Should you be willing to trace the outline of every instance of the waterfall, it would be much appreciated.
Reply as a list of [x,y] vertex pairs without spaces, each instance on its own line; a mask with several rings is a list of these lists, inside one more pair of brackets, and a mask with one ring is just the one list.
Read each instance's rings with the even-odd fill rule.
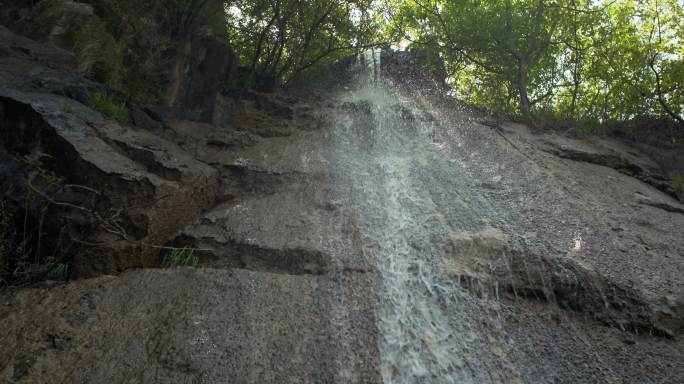
[[363,86],[377,86],[381,73],[381,60],[382,50],[378,49],[371,49],[363,52],[357,56],[355,68],[354,68],[357,74],[357,82]]
[[429,119],[409,118],[424,113],[410,100],[404,100],[380,80],[380,51],[368,51],[358,57],[356,64],[358,75],[357,85],[341,96],[342,102],[354,106],[349,113],[338,116],[336,132],[341,148],[346,148],[339,154],[354,185],[352,200],[364,238],[364,255],[376,273],[378,305],[376,314],[381,335],[379,339],[383,379],[385,383],[455,383],[486,382],[487,374],[469,371],[466,359],[468,345],[460,342],[471,333],[448,310],[459,307],[459,301],[467,299],[456,281],[442,272],[442,254],[434,245],[435,236],[448,237],[448,224],[430,198],[430,190],[420,182],[420,164],[422,156],[439,158],[439,147],[435,145],[432,135],[434,122]]

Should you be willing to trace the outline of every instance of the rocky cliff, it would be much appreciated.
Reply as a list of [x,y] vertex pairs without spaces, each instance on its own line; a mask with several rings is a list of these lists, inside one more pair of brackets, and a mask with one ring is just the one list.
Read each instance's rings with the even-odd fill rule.
[[[622,141],[536,132],[523,125],[490,119],[452,101],[403,54],[384,54],[371,61],[360,57],[336,87],[313,87],[273,94],[244,91],[239,97],[221,93],[215,84],[234,70],[229,48],[205,37],[192,37],[175,81],[168,81],[171,96],[163,106],[131,109],[129,119],[112,120],[91,95],[111,92],[109,87],[79,72],[79,59],[73,53],[2,28],[0,32],[0,127],[3,199],[3,280],[32,284],[0,290],[0,381],[11,383],[327,382],[450,383],[679,383],[684,375],[684,209],[661,164]],[[197,267],[161,269],[163,257],[178,249],[193,249]]]

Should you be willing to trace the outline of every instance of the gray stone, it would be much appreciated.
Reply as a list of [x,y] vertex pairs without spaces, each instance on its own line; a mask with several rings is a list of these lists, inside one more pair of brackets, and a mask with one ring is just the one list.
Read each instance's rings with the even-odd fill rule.
[[657,184],[663,168],[637,149],[612,141],[534,134],[526,126],[504,121],[491,127],[478,123],[483,118],[435,89],[422,90],[430,81],[413,68],[403,77],[399,61],[383,64],[392,70],[374,87],[364,80],[335,88],[276,94],[245,93],[239,103],[239,118],[225,127],[179,119],[167,119],[168,130],[153,133],[122,126],[65,97],[29,89],[12,75],[0,92],[5,112],[21,108],[21,116],[32,117],[42,129],[11,130],[3,120],[3,144],[8,152],[41,151],[59,160],[63,175],[105,193],[109,207],[120,207],[139,243],[193,248],[199,262],[196,268],[130,270],[153,265],[125,243],[75,258],[73,266],[93,273],[123,273],[57,284],[52,283],[0,291],[0,379],[10,382],[143,382],[489,383],[680,383],[684,373],[684,237],[684,206]]

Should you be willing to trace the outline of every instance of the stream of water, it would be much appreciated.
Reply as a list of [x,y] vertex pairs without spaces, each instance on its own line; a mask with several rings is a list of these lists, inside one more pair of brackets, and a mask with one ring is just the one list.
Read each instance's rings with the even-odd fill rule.
[[433,245],[449,235],[446,220],[430,197],[430,192],[420,180],[421,164],[426,162],[426,157],[439,157],[440,146],[433,139],[434,122],[429,119],[414,118],[424,113],[410,102],[402,99],[380,80],[380,52],[369,51],[360,57],[357,63],[359,69],[357,86],[342,95],[341,100],[351,106],[350,113],[338,117],[336,130],[337,140],[344,143],[345,153],[340,154],[347,172],[353,176],[353,203],[364,206],[354,207],[359,214],[358,221],[363,234],[364,254],[378,276],[378,318],[380,332],[380,348],[383,380],[387,383],[457,383],[482,382],[468,368],[468,362],[463,360],[463,344],[457,340],[464,337],[463,329],[453,329],[453,316],[447,313],[463,295],[460,288],[442,269],[442,253]]

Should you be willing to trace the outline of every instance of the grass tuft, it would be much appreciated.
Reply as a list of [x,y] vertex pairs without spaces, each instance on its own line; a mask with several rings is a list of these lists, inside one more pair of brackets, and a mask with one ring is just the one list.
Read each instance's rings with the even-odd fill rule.
[[111,95],[105,92],[97,91],[93,91],[88,94],[88,106],[108,117],[116,120],[120,122],[124,122],[128,121],[128,109],[125,102],[119,102]]
[[677,173],[672,176],[672,183],[675,188],[680,188],[684,189],[684,174],[681,173]]
[[61,281],[67,281],[69,274],[69,268],[68,264],[62,263],[56,263],[50,270],[46,276],[48,280]]
[[198,266],[199,259],[194,253],[194,249],[185,247],[183,248],[174,249],[165,255],[162,261],[162,268],[194,267]]

